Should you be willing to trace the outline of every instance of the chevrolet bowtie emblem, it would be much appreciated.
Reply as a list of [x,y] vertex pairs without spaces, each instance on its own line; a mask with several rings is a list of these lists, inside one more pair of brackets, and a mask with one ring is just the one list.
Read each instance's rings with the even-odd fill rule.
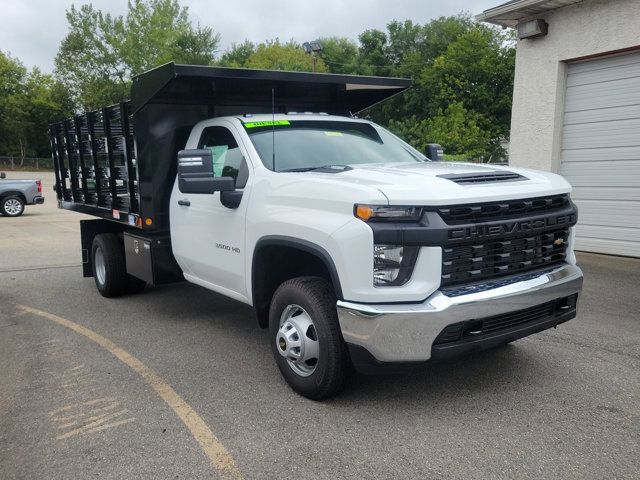
[[565,240],[563,239],[565,238],[558,238],[553,242],[555,246],[556,245],[559,246],[563,244]]

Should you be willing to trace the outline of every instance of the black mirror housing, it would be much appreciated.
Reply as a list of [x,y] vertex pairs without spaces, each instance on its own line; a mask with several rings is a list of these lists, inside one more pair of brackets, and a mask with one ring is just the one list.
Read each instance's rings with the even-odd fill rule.
[[426,157],[433,161],[444,161],[444,156],[443,158],[444,152],[442,146],[438,144],[431,143],[426,145],[425,152]]
[[178,184],[180,192],[184,193],[205,194],[212,194],[217,191],[222,192],[230,192],[235,190],[235,180],[231,177],[214,177],[212,152],[208,149],[191,149],[178,151]]

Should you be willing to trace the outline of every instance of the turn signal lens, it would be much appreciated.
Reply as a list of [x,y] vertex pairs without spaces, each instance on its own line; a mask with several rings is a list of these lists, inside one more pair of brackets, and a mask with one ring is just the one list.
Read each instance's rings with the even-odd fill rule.
[[151,217],[147,217],[145,220],[145,225],[150,226],[153,224],[153,221]]
[[356,217],[366,222],[369,221],[418,221],[422,215],[422,208],[418,207],[404,206],[376,206],[357,204],[354,207],[354,213]]
[[371,217],[373,213],[373,209],[369,206],[365,205],[356,205],[355,208],[355,215],[359,218],[364,221],[368,221]]

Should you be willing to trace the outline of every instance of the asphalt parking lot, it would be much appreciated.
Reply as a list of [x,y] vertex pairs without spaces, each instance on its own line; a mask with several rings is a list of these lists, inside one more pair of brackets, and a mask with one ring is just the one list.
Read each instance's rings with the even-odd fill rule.
[[[0,479],[101,478],[245,478],[250,479],[423,478],[638,478],[640,459],[640,260],[584,254],[578,256],[586,277],[577,320],[492,351],[450,362],[430,364],[406,376],[354,377],[342,396],[320,404],[297,396],[286,386],[273,362],[266,332],[258,328],[250,308],[198,287],[182,284],[150,289],[139,295],[110,300],[100,297],[91,279],[82,279],[79,252],[79,214],[55,209],[50,174],[43,174],[46,205],[28,207],[24,217],[0,220]],[[34,174],[10,174],[14,177],[34,178]]]

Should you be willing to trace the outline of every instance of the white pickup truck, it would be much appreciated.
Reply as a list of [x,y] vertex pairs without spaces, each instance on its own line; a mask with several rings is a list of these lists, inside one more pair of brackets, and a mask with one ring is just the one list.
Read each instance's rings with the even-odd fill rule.
[[407,80],[194,67],[169,64],[135,78],[131,100],[51,126],[59,207],[92,214],[102,219],[82,222],[84,276],[94,276],[98,290],[108,297],[141,291],[145,285],[185,280],[253,306],[259,325],[270,330],[270,341],[276,363],[289,385],[302,395],[319,400],[340,392],[352,368],[364,372],[405,370],[432,359],[445,359],[509,342],[574,318],[583,280],[573,252],[573,228],[577,220],[577,211],[569,196],[571,186],[556,174],[496,166],[433,161],[375,123],[345,115],[292,112],[290,106],[340,113],[371,104],[407,88]]

